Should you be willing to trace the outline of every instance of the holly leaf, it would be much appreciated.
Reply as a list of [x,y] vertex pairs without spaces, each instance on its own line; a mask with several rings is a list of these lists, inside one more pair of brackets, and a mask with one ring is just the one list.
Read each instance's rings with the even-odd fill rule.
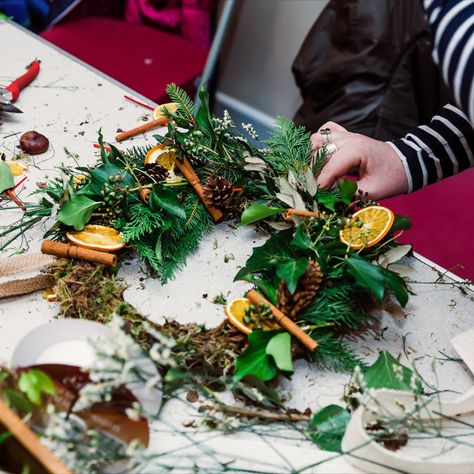
[[407,230],[411,229],[412,226],[410,218],[407,216],[402,215],[398,214],[395,214],[394,221],[391,228],[391,231],[396,231]]
[[318,203],[323,205],[328,209],[334,212],[335,212],[335,205],[340,202],[349,204],[348,203],[348,202],[340,197],[334,194],[325,192],[320,192],[322,193],[318,193],[317,198]]
[[279,208],[269,207],[262,204],[252,204],[245,209],[241,216],[240,225],[246,225],[254,223],[258,221],[283,212],[287,209],[283,208]]
[[392,291],[399,302],[403,307],[408,303],[409,296],[405,280],[402,277],[388,269],[382,269],[383,273],[386,287]]
[[289,244],[292,238],[292,234],[291,231],[281,231],[273,234],[262,246],[254,248],[251,256],[247,261],[245,266],[240,270],[234,278],[235,281],[240,280],[247,274],[256,272],[265,269],[276,266],[279,262],[287,260],[294,257]]
[[309,426],[310,430],[310,436],[314,443],[321,449],[328,451],[342,452],[341,444],[347,425],[350,420],[350,415],[343,407],[336,405],[328,405],[317,412],[312,418]]
[[180,203],[178,197],[175,192],[170,189],[162,187],[155,187],[152,192],[149,198],[149,204],[152,210],[157,211],[164,210],[170,214],[174,215],[182,219],[186,219],[186,213],[183,207]]
[[40,405],[42,394],[54,395],[56,390],[52,380],[48,375],[41,371],[32,369],[21,373],[18,383],[18,387],[34,405]]
[[[375,363],[364,370],[363,374],[367,388],[379,389],[383,388],[406,391],[413,391],[412,378],[415,372],[401,364],[387,351],[381,351]],[[422,385],[418,378],[416,384],[416,393],[422,393]]]
[[9,167],[5,161],[0,159],[0,193],[4,193],[3,192],[14,187],[14,177]]
[[95,168],[91,172],[91,179],[90,188],[94,193],[98,195],[101,193],[103,185],[108,182],[109,177],[115,175],[119,175],[123,177],[123,179],[120,183],[120,186],[123,187],[127,186],[132,187],[135,185],[134,181],[131,175],[116,165],[112,163],[107,163]]
[[277,373],[277,367],[274,358],[268,355],[266,351],[270,339],[275,335],[276,331],[252,331],[248,336],[248,347],[240,354],[236,360],[236,368],[233,380],[238,381],[247,375],[252,375],[264,381],[274,378]]
[[354,254],[347,258],[346,263],[348,271],[353,277],[357,285],[365,289],[376,298],[376,300],[381,304],[385,290],[385,280],[382,268],[369,262],[356,254]]
[[309,262],[308,258],[302,258],[295,260],[293,259],[288,261],[277,264],[276,271],[277,276],[283,280],[286,284],[291,294],[295,292],[298,281],[301,276],[305,273],[308,268]]
[[58,213],[58,220],[64,224],[69,226],[73,226],[75,230],[82,230],[87,222],[89,222],[93,212],[100,204],[84,195],[79,195],[73,194],[70,199],[63,204]]
[[273,357],[274,361],[276,365],[279,370],[289,372],[293,372],[292,358],[291,349],[291,335],[287,332],[282,332],[273,336],[268,343],[266,349],[266,354]]
[[345,178],[338,182],[338,187],[342,198],[350,203],[352,200],[358,188],[357,184],[354,182],[346,178]]
[[309,250],[314,251],[313,245],[311,239],[305,229],[304,225],[299,225],[297,229],[291,242],[291,245],[301,250]]

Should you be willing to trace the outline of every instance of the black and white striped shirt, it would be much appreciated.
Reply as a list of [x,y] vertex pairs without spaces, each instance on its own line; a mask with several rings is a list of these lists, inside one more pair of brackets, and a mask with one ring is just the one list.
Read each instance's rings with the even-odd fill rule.
[[426,15],[431,28],[433,43],[433,58],[442,70],[443,78],[450,88],[457,106],[447,105],[431,120],[430,124],[418,127],[402,138],[391,143],[404,165],[407,173],[410,192],[474,166],[474,0],[424,0]]

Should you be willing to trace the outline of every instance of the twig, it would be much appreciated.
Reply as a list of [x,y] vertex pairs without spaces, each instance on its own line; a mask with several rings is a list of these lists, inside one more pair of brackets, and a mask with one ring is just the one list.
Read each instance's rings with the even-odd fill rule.
[[143,102],[137,100],[130,96],[126,95],[124,95],[124,98],[134,103],[146,108],[150,110],[155,110],[155,107],[153,107]]
[[249,418],[259,418],[265,420],[276,422],[307,422],[311,420],[311,416],[302,414],[294,414],[276,413],[266,410],[260,410],[260,411],[222,404],[209,404],[200,406],[200,411],[218,411],[237,415]]

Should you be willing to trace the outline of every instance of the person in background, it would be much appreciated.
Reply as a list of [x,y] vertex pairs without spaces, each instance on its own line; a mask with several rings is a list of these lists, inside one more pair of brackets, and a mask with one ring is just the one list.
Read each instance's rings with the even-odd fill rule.
[[332,186],[336,180],[357,168],[359,176],[358,185],[360,190],[368,194],[370,198],[377,200],[399,194],[409,193],[474,166],[474,0],[424,0],[423,4],[433,39],[433,59],[441,70],[444,80],[449,87],[456,105],[447,104],[434,116],[429,124],[420,126],[402,138],[388,142],[379,141],[359,134],[352,133],[336,123],[328,122],[322,126],[321,130],[330,130],[330,138],[326,133],[317,133],[311,136],[314,148],[319,149],[329,140],[332,144],[332,156],[317,178],[320,187]]

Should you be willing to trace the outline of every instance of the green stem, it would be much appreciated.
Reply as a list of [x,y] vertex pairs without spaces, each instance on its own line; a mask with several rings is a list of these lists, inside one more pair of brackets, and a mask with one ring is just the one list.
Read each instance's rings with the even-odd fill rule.
[[[5,248],[17,238],[22,235],[30,228],[36,223],[42,219],[42,217],[38,217],[31,220],[25,225],[21,228],[22,230],[0,247],[0,251],[4,250]],[[9,233],[15,229],[10,229],[9,231],[5,232],[0,235],[1,236],[5,235]],[[15,227],[18,228],[18,226]]]

